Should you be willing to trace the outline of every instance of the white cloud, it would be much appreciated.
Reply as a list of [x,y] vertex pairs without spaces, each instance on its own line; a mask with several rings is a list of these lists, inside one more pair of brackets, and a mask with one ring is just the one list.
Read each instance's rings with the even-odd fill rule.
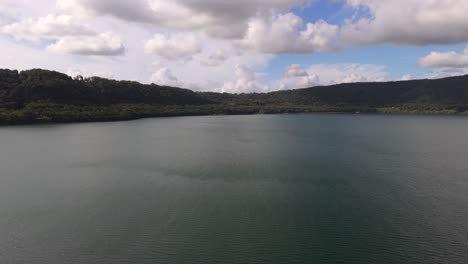
[[419,59],[419,65],[423,67],[432,68],[436,68],[428,72],[425,78],[433,79],[449,77],[464,75],[468,75],[468,45],[464,51],[460,53],[455,51],[441,52],[432,52],[426,56]]
[[[2,50],[0,57],[4,67],[24,69],[40,67],[66,72],[70,68],[79,69],[83,72],[103,76],[108,72],[114,73],[116,78],[149,82],[151,75],[156,82],[200,90],[246,92],[290,89],[346,82],[388,80],[388,75],[384,66],[355,64],[319,64],[321,56],[311,57],[311,66],[292,65],[276,80],[262,81],[261,74],[255,72],[267,68],[267,63],[278,63],[271,59],[277,55],[286,53],[305,54],[333,51],[351,47],[379,44],[414,45],[457,43],[468,41],[468,21],[465,17],[468,0],[338,0],[355,14],[345,22],[333,24],[319,20],[307,21],[299,16],[295,7],[314,1],[304,0],[239,0],[235,1],[205,0],[35,0],[33,5],[30,0],[0,0],[0,42]],[[431,72],[429,76],[442,76],[463,74],[466,64],[466,52],[441,52],[427,55],[422,66],[429,67],[444,67]],[[306,12],[320,13],[313,5]],[[108,55],[84,57],[75,55]],[[126,54],[115,59],[109,55],[121,55]],[[15,38],[4,37],[5,33]],[[40,42],[32,45],[29,41]]]
[[462,53],[458,53],[454,51],[444,52],[431,52],[428,56],[423,57],[419,60],[419,64],[423,67],[468,67],[468,46]]
[[92,72],[88,70],[86,70],[75,68],[69,68],[66,72],[66,74],[73,78],[78,76],[87,77],[98,77],[110,79],[114,79],[116,77],[114,73],[110,72]]
[[[321,21],[305,25],[305,29],[300,28],[302,21],[287,13],[294,6],[304,5],[314,1],[308,0],[244,0],[230,1],[208,0],[137,0],[133,1],[121,0],[58,0],[59,6],[66,10],[82,15],[111,16],[127,21],[144,23],[163,27],[169,30],[201,30],[214,37],[240,39],[248,32],[247,41],[262,52],[272,53],[281,52],[303,53],[327,50],[335,48],[333,44],[338,32],[341,40],[340,47],[358,45],[381,44],[413,45],[450,44],[468,41],[468,21],[465,14],[468,9],[468,1],[462,0],[342,0],[349,6],[356,9],[356,16],[348,18],[348,22],[341,27]],[[291,39],[293,48],[287,48],[280,36],[300,35]],[[267,33],[263,38],[251,34],[256,32]],[[268,40],[275,40],[266,46]]]
[[342,40],[349,45],[387,44],[406,45],[454,44],[468,41],[468,20],[465,13],[468,9],[468,1],[464,0],[346,0],[349,5],[355,7],[361,13],[369,13],[369,16],[353,21],[349,20],[347,25],[342,28]]
[[66,15],[55,15],[51,14],[37,19],[30,18],[11,24],[0,27],[0,32],[6,34],[13,36],[16,40],[27,40],[35,42],[39,42],[42,40],[51,40],[56,42],[47,46],[47,50],[55,52],[79,55],[90,55],[109,56],[120,55],[125,52],[125,48],[120,37],[110,32],[100,34],[96,32],[89,27],[82,24],[75,20],[72,16]]
[[293,64],[288,66],[282,78],[276,81],[274,81],[269,85],[270,89],[268,90],[280,90],[305,88],[322,85],[330,85],[343,83],[366,82],[379,82],[387,80],[387,74],[386,67],[382,65],[364,64],[313,64],[305,68],[302,66],[297,64]]
[[112,56],[121,55],[125,53],[125,48],[120,37],[112,33],[103,33],[95,36],[71,37],[64,37],[60,39],[55,43],[48,46],[47,49],[53,52],[66,53],[78,55]]
[[[33,46],[26,46],[3,37],[0,37],[0,46],[3,52],[0,52],[0,59],[3,67],[11,69],[26,70],[36,68],[48,69],[70,74],[71,77],[75,74],[81,74],[84,76],[96,76],[116,78],[120,80],[124,79],[129,80],[140,80],[134,70],[138,65],[130,61],[126,61],[126,66],[120,63],[116,63],[116,59],[105,57],[98,57],[94,56],[84,58],[80,56],[65,56],[61,53],[50,52],[46,52]],[[146,82],[151,74],[145,72]],[[145,70],[140,67],[137,71],[142,72]]]
[[460,76],[464,75],[468,75],[468,68],[440,68],[429,72],[425,77],[425,78],[432,79],[437,79],[449,77]]
[[154,54],[162,58],[169,60],[188,60],[192,59],[194,55],[202,52],[201,41],[197,37],[192,34],[179,34],[171,35],[155,34],[152,39],[148,40],[145,45],[145,51],[149,54]]
[[237,80],[229,82],[224,83],[222,88],[222,92],[233,93],[245,93],[264,92],[268,90],[267,86],[260,83],[257,79],[257,74],[253,70],[248,67],[244,65],[236,65],[235,74]]
[[213,36],[227,38],[240,38],[244,33],[247,25],[246,21],[260,13],[268,13],[274,10],[279,11],[289,10],[291,7],[301,5],[311,1],[309,0],[244,0],[230,1],[208,0],[137,0],[133,1],[121,0],[59,0],[59,6],[66,10],[97,15],[106,15],[115,17],[127,21],[147,23],[164,27],[173,30],[202,30]]
[[308,67],[306,71],[310,74],[314,74],[318,76],[320,85],[329,85],[341,83],[366,82],[379,82],[387,80],[387,74],[386,67],[382,65],[366,64],[316,64]]
[[307,88],[319,84],[319,78],[316,74],[310,75],[300,64],[293,64],[288,66],[284,75],[283,79],[279,80],[275,86],[281,90],[301,88]]
[[259,52],[272,54],[287,53],[311,53],[325,51],[329,51],[337,49],[338,26],[328,24],[324,21],[319,21],[316,23],[307,23],[304,30],[299,30],[304,24],[303,20],[291,12],[286,14],[274,15],[266,19],[261,17],[253,19],[249,22],[249,26],[245,38],[241,41],[241,45]]
[[163,67],[153,74],[151,78],[151,82],[162,86],[169,86],[180,87],[184,86],[184,83],[180,81],[179,80],[172,72],[171,70],[165,67]]
[[259,79],[257,74],[249,68],[243,65],[237,65],[235,74],[238,80],[225,83],[221,92],[238,93],[267,92],[269,91],[305,88],[322,85],[330,85],[344,83],[367,82],[379,82],[388,80],[387,75],[386,67],[382,65],[364,64],[317,64],[311,65],[306,68],[298,64],[292,64],[287,67],[282,78],[266,83],[262,83]]
[[38,18],[37,19],[29,18],[19,22],[3,26],[0,30],[2,33],[14,36],[17,40],[25,40],[38,41],[43,38],[55,39],[65,36],[77,36],[94,35],[95,33],[87,27],[77,23],[70,15],[48,15],[47,16]]
[[410,74],[407,74],[403,75],[400,79],[400,81],[407,81],[412,80],[414,79],[412,75]]

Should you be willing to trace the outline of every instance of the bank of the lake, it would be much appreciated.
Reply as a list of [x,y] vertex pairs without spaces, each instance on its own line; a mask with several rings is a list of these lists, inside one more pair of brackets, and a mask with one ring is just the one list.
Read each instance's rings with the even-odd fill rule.
[[91,122],[120,121],[154,117],[193,116],[222,115],[242,115],[265,114],[286,114],[309,113],[361,113],[406,114],[447,115],[464,115],[468,114],[464,107],[449,105],[407,105],[380,107],[319,105],[312,106],[304,105],[253,106],[245,105],[243,106],[215,105],[160,105],[138,104],[94,105],[71,105],[55,104],[40,102],[26,104],[24,107],[11,109],[0,108],[0,125],[31,124],[56,123]]

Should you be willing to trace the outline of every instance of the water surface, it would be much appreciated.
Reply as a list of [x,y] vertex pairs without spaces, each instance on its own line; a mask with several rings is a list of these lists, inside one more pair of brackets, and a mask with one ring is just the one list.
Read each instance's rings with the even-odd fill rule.
[[468,263],[468,117],[354,115],[318,115],[289,115],[167,118],[108,123],[4,127],[0,127],[0,263],[56,264],[131,263],[259,263],[412,263]]

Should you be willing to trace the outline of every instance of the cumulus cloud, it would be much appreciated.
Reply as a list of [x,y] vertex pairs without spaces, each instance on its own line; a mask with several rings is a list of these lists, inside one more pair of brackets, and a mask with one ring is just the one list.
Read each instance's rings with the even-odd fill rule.
[[[125,21],[140,22],[164,27],[170,30],[201,30],[214,37],[242,39],[247,32],[247,42],[263,51],[270,53],[280,52],[305,53],[332,49],[337,33],[340,38],[341,46],[380,44],[413,45],[450,44],[468,41],[468,21],[465,14],[468,9],[468,0],[342,0],[346,4],[356,10],[356,15],[347,19],[343,26],[333,25],[320,21],[308,24],[303,28],[301,19],[287,12],[293,7],[314,2],[310,0],[244,0],[230,1],[208,0],[137,0],[133,1],[121,0],[58,0],[59,6],[66,10],[81,14],[86,14],[116,17]],[[291,48],[288,48],[280,37],[293,35]],[[255,35],[256,32],[266,33],[264,36]],[[274,40],[269,46],[267,40]]]
[[305,88],[322,85],[330,85],[343,83],[366,82],[378,82],[387,80],[387,76],[386,67],[382,65],[364,64],[314,64],[306,67],[296,64],[292,64],[287,67],[283,77],[280,79],[270,84],[270,90],[280,90]]
[[403,75],[400,79],[400,81],[407,81],[412,80],[414,79],[412,75],[410,74],[407,74]]
[[257,74],[251,69],[245,65],[239,65],[236,65],[235,74],[237,80],[230,82],[225,83],[222,88],[222,92],[233,93],[245,93],[264,92],[268,90],[267,86],[260,83],[257,79]]
[[316,64],[308,67],[306,71],[310,74],[314,74],[318,76],[320,85],[329,85],[341,83],[366,82],[378,82],[387,80],[387,74],[386,67],[382,65],[366,64]]
[[93,71],[85,70],[77,68],[68,68],[68,71],[67,69],[66,74],[73,78],[78,77],[76,76],[89,77],[95,77],[95,76],[108,79],[113,79],[116,77],[114,73],[110,72]]
[[282,78],[266,83],[260,81],[257,74],[252,70],[244,65],[237,65],[235,73],[237,80],[225,83],[221,92],[236,93],[242,93],[263,92],[304,88],[322,85],[330,85],[343,83],[366,82],[378,82],[387,80],[387,74],[386,67],[382,65],[364,64],[314,64],[307,67],[297,64],[291,64],[286,69]]
[[228,38],[236,38],[240,37],[244,34],[246,27],[246,21],[260,13],[267,13],[273,10],[283,11],[295,6],[310,2],[310,0],[244,0],[230,1],[208,0],[137,0],[133,1],[121,0],[102,0],[98,1],[90,0],[59,0],[59,6],[66,10],[97,15],[106,15],[129,21],[147,23],[165,27],[170,29],[183,30],[203,30],[213,36]]
[[[243,48],[266,54],[301,53],[310,53],[336,50],[341,48],[362,45],[380,44],[419,45],[457,43],[468,40],[468,22],[463,11],[468,9],[468,2],[463,0],[344,0],[343,2],[356,10],[356,14],[345,21],[344,25],[334,25],[321,20],[307,23],[300,17],[290,12],[290,8],[314,2],[310,0],[247,0],[229,1],[207,0],[137,0],[133,1],[121,0],[57,0],[58,5],[62,11],[81,17],[85,15],[94,16],[111,16],[121,20],[159,26],[171,32],[167,35],[157,35],[147,43],[146,49],[158,54],[163,58],[173,60],[190,58],[200,52],[200,45],[191,39],[171,36],[186,32],[173,33],[180,30],[202,31],[212,38],[235,39]],[[20,39],[84,35],[93,34],[89,29],[79,24],[73,23],[70,16],[55,16],[51,15],[36,20],[30,19],[6,26],[1,30]],[[222,64],[223,60],[218,55],[201,64],[206,66]],[[178,40],[185,40],[182,45]]]
[[172,72],[169,68],[165,67],[164,67],[155,72],[151,77],[151,82],[162,86],[167,86],[180,87],[184,86],[184,83],[180,81],[179,80]]
[[468,45],[463,52],[450,51],[446,52],[432,52],[426,56],[419,59],[419,65],[423,67],[432,68],[436,68],[430,71],[426,76],[426,77],[431,79],[457,76],[464,75],[468,75]]
[[85,26],[77,22],[72,16],[66,15],[55,15],[51,14],[37,19],[30,18],[11,24],[6,25],[0,28],[1,32],[12,36],[18,40],[25,40],[38,42],[44,39],[56,42],[46,47],[49,51],[79,55],[97,55],[108,56],[121,55],[126,51],[120,37],[112,33],[98,33],[92,30],[89,26]]
[[279,89],[281,90],[301,88],[305,88],[317,85],[319,82],[319,77],[314,74],[310,75],[301,65],[297,64],[293,64],[288,66],[285,73],[283,78],[279,82]]
[[87,27],[77,23],[70,15],[53,15],[51,14],[37,19],[31,18],[1,27],[1,32],[12,36],[19,40],[23,40],[38,41],[43,38],[55,39],[65,36],[79,36],[94,35],[95,33]]
[[[210,0],[35,0],[33,6],[29,0],[0,0],[0,33],[7,34],[15,38],[0,38],[1,48],[15,55],[1,54],[6,66],[24,68],[40,66],[65,71],[72,65],[95,72],[104,72],[108,69],[118,77],[148,82],[151,77],[158,83],[176,86],[194,87],[205,90],[239,92],[256,92],[280,89],[290,89],[347,82],[388,80],[385,67],[381,65],[339,64],[290,65],[278,79],[263,84],[259,74],[252,70],[266,66],[276,54],[309,54],[319,52],[330,52],[352,47],[378,44],[417,45],[464,43],[468,42],[468,21],[465,17],[468,0],[338,0],[353,13],[345,21],[333,22],[340,18],[324,21],[319,19],[309,20],[298,15],[296,7],[315,1],[303,0],[242,0],[232,1]],[[440,67],[431,71],[431,76],[450,76],[463,73],[468,65],[467,52],[434,52],[421,59],[420,64],[425,67]],[[85,60],[77,56],[63,56],[64,53],[79,55],[123,55],[127,55],[116,60],[91,57]],[[25,45],[24,40],[39,42],[40,45]],[[315,12],[313,4],[307,11]],[[153,64],[155,60],[161,64],[157,67]],[[47,47],[48,52],[44,52],[40,47]],[[101,32],[116,32],[120,35]]]
[[349,45],[388,44],[407,45],[453,44],[468,41],[468,19],[466,19],[466,10],[468,10],[468,1],[464,0],[350,0],[346,0],[347,4],[353,7],[362,14],[369,14],[353,22],[350,18],[341,30],[342,40]]
[[337,48],[338,26],[331,25],[324,21],[319,21],[316,23],[307,23],[304,30],[299,29],[304,26],[303,20],[292,13],[285,13],[287,14],[273,15],[267,19],[261,18],[256,18],[250,21],[246,35],[240,44],[260,52],[273,54],[286,53],[311,53],[323,51],[330,51]]
[[189,34],[179,34],[171,35],[155,34],[152,39],[148,40],[145,45],[145,52],[149,54],[154,54],[162,58],[169,60],[189,60],[193,58],[193,56],[201,52],[202,48],[201,43],[199,39],[193,35]]
[[437,79],[449,77],[459,76],[464,75],[468,75],[468,68],[439,68],[441,69],[436,69],[432,71],[431,71],[424,77],[426,78],[433,79]]
[[103,33],[95,36],[75,37],[64,37],[60,39],[55,43],[48,46],[49,51],[79,55],[111,56],[121,55],[125,52],[125,48],[120,37],[112,33]]
[[468,46],[462,53],[458,53],[454,51],[444,52],[431,52],[428,56],[422,57],[419,61],[420,66],[425,67],[468,67]]

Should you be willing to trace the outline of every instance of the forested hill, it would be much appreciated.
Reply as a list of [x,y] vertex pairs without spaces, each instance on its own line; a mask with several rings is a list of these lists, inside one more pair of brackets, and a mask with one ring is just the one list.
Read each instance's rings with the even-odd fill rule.
[[275,92],[263,94],[234,94],[208,93],[197,93],[190,90],[156,85],[145,85],[137,82],[109,80],[97,77],[73,79],[67,75],[58,72],[35,69],[21,72],[9,70],[0,70],[0,105],[20,105],[31,102],[44,101],[61,104],[84,104],[97,105],[122,104],[192,105],[215,104],[244,105],[341,105],[364,106],[384,106],[406,104],[468,105],[468,75],[464,76],[433,80],[422,80],[391,82],[365,83],[351,83]]
[[336,105],[359,106],[377,107],[407,104],[438,105],[455,105],[468,106],[468,75],[464,76],[432,80],[421,80],[390,82],[362,83],[352,83],[340,84],[329,86],[321,86],[309,88],[274,92],[263,94],[245,94],[239,95],[212,93],[206,93],[205,97],[213,101],[225,103],[230,103],[235,105],[248,103],[253,104],[271,105],[284,104],[309,105]]
[[468,75],[434,80],[422,80],[391,82],[341,84],[259,94],[234,94],[202,92],[194,92],[189,90],[152,84],[147,85],[136,82],[110,80],[97,77],[87,78],[73,78],[58,72],[36,69],[20,72],[12,70],[0,70],[0,124],[21,123],[124,120],[144,117],[194,115],[232,114],[280,113],[319,112],[371,112],[426,113],[468,113]]
[[109,80],[97,77],[87,78],[78,77],[73,79],[67,75],[58,72],[36,69],[21,72],[9,70],[0,70],[0,105],[8,105],[21,106],[27,103],[41,101],[46,101],[61,104],[101,105],[118,104],[160,104],[193,105],[205,104],[209,102],[198,94],[190,90],[154,85],[144,85],[137,82]]

